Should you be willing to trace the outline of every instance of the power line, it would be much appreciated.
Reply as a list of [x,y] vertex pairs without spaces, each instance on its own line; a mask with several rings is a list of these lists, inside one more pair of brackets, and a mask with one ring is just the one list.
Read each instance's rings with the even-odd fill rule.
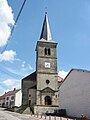
[[20,16],[26,2],[26,0],[24,0],[24,1],[21,7],[17,16],[14,24],[11,30],[11,33],[9,38],[5,46],[1,52],[1,54],[5,51],[7,47],[11,37],[14,31],[16,25]]
[[21,76],[16,77],[16,75],[15,75],[11,73],[11,74],[4,70],[2,70],[0,69],[1,72],[8,75],[9,76],[16,79],[19,77]]

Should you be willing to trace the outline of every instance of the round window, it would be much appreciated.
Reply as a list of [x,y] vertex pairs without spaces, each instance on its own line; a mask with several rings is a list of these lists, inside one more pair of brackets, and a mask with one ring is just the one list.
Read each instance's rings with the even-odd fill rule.
[[46,80],[46,84],[49,84],[51,82],[48,80]]

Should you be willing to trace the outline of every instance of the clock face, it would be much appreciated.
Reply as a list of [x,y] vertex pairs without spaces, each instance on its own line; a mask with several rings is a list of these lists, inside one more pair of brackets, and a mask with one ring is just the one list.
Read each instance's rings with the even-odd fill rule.
[[49,62],[45,62],[45,68],[50,68],[50,63]]

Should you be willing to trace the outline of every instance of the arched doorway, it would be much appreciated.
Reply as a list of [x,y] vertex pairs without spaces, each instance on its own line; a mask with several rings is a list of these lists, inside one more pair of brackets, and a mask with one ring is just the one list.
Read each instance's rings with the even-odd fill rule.
[[45,99],[45,105],[51,105],[51,97],[50,96],[46,96]]

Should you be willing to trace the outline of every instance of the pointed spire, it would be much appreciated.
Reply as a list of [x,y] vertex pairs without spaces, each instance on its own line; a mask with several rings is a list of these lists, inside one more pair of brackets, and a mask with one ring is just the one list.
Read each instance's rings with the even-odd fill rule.
[[48,19],[47,12],[45,12],[45,16],[42,29],[40,39],[42,39],[42,38],[46,40],[47,41],[52,41],[51,33],[49,24]]

